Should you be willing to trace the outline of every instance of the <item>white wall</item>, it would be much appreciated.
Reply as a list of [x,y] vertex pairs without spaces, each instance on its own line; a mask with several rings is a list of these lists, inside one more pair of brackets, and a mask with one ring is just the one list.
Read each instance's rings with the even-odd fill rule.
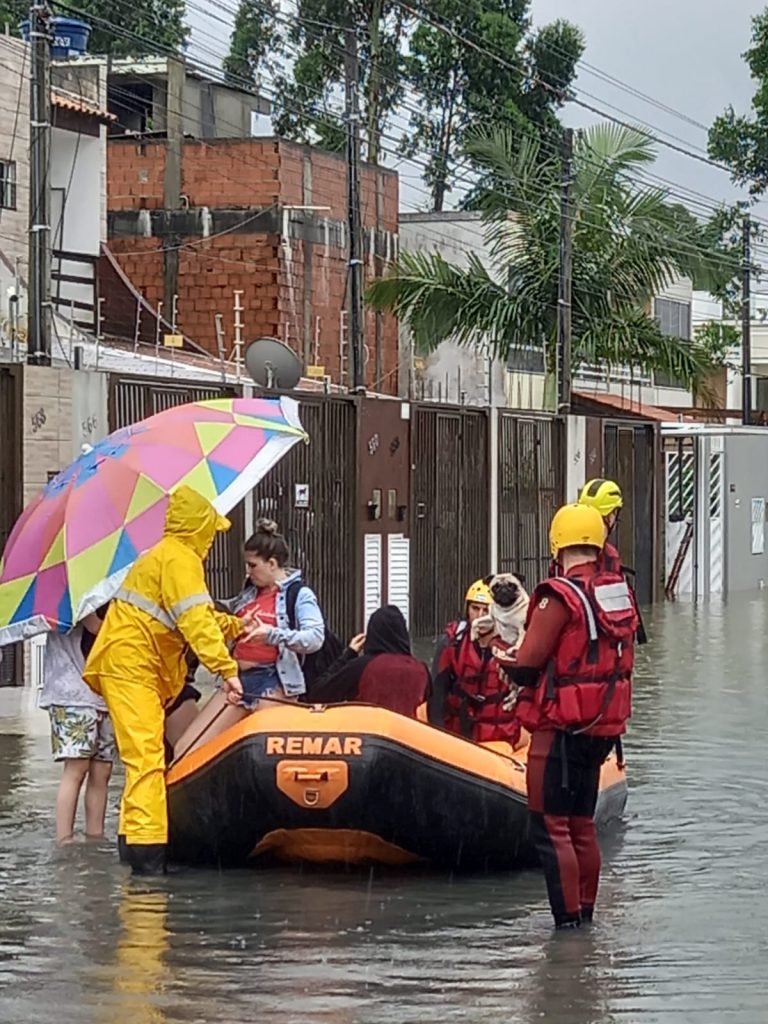
[[76,459],[80,454],[84,444],[94,445],[109,434],[108,411],[108,387],[109,379],[106,373],[87,371],[77,371],[72,373],[72,460]]
[[[102,188],[104,164],[104,146],[101,138],[53,127],[51,141],[51,190],[64,190],[63,207],[63,226],[61,234],[61,249],[98,257],[102,236]],[[67,316],[66,302],[70,300],[91,303],[93,299],[93,286],[53,280],[51,291],[65,302],[57,308]],[[60,261],[61,273],[84,277],[93,275],[94,271],[89,265],[73,261]],[[93,321],[87,310],[75,309],[75,320]],[[51,238],[57,239],[57,223],[51,223]],[[53,260],[54,269],[59,267],[59,260]],[[58,205],[52,202],[52,210],[56,211]]]
[[52,188],[64,188],[66,192],[62,248],[98,256],[101,237],[101,158],[102,148],[100,138],[53,128],[51,140],[51,166],[50,179]]
[[[414,373],[414,397],[421,398],[422,392],[426,398],[459,404],[462,400],[469,405],[506,406],[504,367],[498,363],[491,364],[485,355],[472,348],[459,346],[451,342],[444,342],[430,355],[424,358],[424,368]],[[459,211],[440,214],[400,214],[399,251],[439,252],[447,261],[465,269],[468,265],[468,252],[473,252],[490,268],[490,258],[484,240],[479,214]],[[411,336],[406,327],[401,326],[400,349],[400,362],[406,372],[399,374],[405,398],[408,384],[407,368],[411,365]]]

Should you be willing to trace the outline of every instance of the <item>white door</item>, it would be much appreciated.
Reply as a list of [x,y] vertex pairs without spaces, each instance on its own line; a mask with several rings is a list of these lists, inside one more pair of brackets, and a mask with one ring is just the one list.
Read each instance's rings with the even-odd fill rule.
[[410,596],[410,562],[409,539],[401,535],[389,535],[388,540],[388,603],[398,607],[409,626]]
[[368,621],[373,612],[381,606],[382,600],[382,537],[378,534],[366,534],[364,538],[364,629],[367,628]]

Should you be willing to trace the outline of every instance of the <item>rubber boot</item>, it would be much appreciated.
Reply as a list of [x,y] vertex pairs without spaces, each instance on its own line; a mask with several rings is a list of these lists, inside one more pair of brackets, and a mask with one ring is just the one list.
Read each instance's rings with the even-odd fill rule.
[[579,928],[581,924],[581,915],[563,915],[565,916],[555,918],[555,929],[558,930],[572,929]]
[[167,848],[165,844],[132,844],[126,843],[126,848],[127,859],[134,875],[164,875],[166,871],[166,854]]
[[594,906],[586,905],[581,907],[581,922],[584,924],[590,924],[593,922],[594,910]]
[[120,863],[124,865],[128,865],[129,861],[127,849],[126,838],[124,834],[118,834],[117,839],[117,845],[119,860]]

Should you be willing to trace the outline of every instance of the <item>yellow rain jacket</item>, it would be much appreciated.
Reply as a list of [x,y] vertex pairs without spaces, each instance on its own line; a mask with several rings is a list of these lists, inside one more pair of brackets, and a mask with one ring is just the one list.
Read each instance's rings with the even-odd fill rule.
[[126,776],[119,828],[129,844],[159,844],[167,842],[167,819],[165,794],[164,709],[182,690],[186,673],[185,653],[188,644],[208,671],[226,678],[238,675],[238,668],[225,643],[237,637],[243,630],[242,620],[215,611],[206,585],[203,562],[218,532],[229,530],[230,524],[205,498],[184,485],[170,496],[162,539],[135,563],[109,608],[85,667],[84,680],[107,702]]

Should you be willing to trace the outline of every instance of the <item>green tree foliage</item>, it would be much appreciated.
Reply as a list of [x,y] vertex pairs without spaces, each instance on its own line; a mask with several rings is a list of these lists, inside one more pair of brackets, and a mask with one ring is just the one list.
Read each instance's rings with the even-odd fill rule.
[[[705,395],[706,382],[718,360],[710,344],[663,336],[651,313],[652,298],[678,277],[691,274],[697,287],[715,291],[733,278],[739,262],[731,247],[720,242],[716,227],[702,225],[683,208],[669,203],[666,191],[635,184],[633,175],[656,156],[646,134],[612,125],[597,125],[578,137],[573,160],[573,236],[572,319],[574,361],[668,373]],[[404,253],[391,273],[369,286],[368,301],[375,309],[395,311],[410,327],[417,350],[427,353],[449,338],[462,345],[484,345],[499,361],[528,346],[543,347],[552,370],[557,336],[561,164],[534,130],[524,135],[499,129],[479,133],[468,145],[468,154],[500,184],[483,199],[485,238],[491,264],[472,253],[466,270],[433,253]]]
[[[130,20],[126,19],[124,6],[111,0],[73,0],[71,6],[54,7],[54,14],[79,19],[89,23],[91,27],[88,44],[88,51],[95,54],[111,54],[115,56],[142,56],[178,50],[186,37],[184,0],[132,0]],[[13,34],[20,35],[20,25],[29,16],[29,4],[19,0],[0,0],[0,26],[8,25]]]
[[375,164],[380,161],[382,137],[387,119],[403,96],[403,51],[407,14],[403,7],[392,0],[298,0],[297,14],[288,33],[289,55],[296,56],[291,73],[286,75],[277,87],[275,124],[278,132],[301,141],[314,141],[333,149],[342,149],[344,137],[343,119],[334,110],[333,99],[339,97],[344,82],[345,28],[354,28],[359,42],[363,158]]
[[756,85],[752,103],[752,116],[737,115],[732,106],[728,107],[722,115],[715,120],[709,132],[709,152],[711,157],[730,167],[733,180],[740,185],[748,185],[752,195],[762,195],[768,187],[768,8],[752,19],[751,47],[743,54]]
[[280,66],[280,61],[283,51],[283,39],[278,16],[280,12],[279,0],[241,0],[235,19],[230,44],[230,51],[224,61],[224,72],[231,81],[238,82],[247,81],[257,83],[262,73],[267,72],[274,73]]
[[[456,164],[468,131],[482,123],[525,130],[532,125],[549,130],[558,124],[554,111],[564,102],[584,45],[580,31],[568,23],[560,20],[531,35],[527,0],[432,0],[419,6],[424,14],[411,35],[405,69],[409,83],[416,95],[410,118],[410,130],[402,143],[403,154],[412,157],[421,152],[428,154],[424,177],[430,190],[432,210],[441,211],[447,194],[455,180]],[[494,185],[487,180],[472,192],[473,200]]]

